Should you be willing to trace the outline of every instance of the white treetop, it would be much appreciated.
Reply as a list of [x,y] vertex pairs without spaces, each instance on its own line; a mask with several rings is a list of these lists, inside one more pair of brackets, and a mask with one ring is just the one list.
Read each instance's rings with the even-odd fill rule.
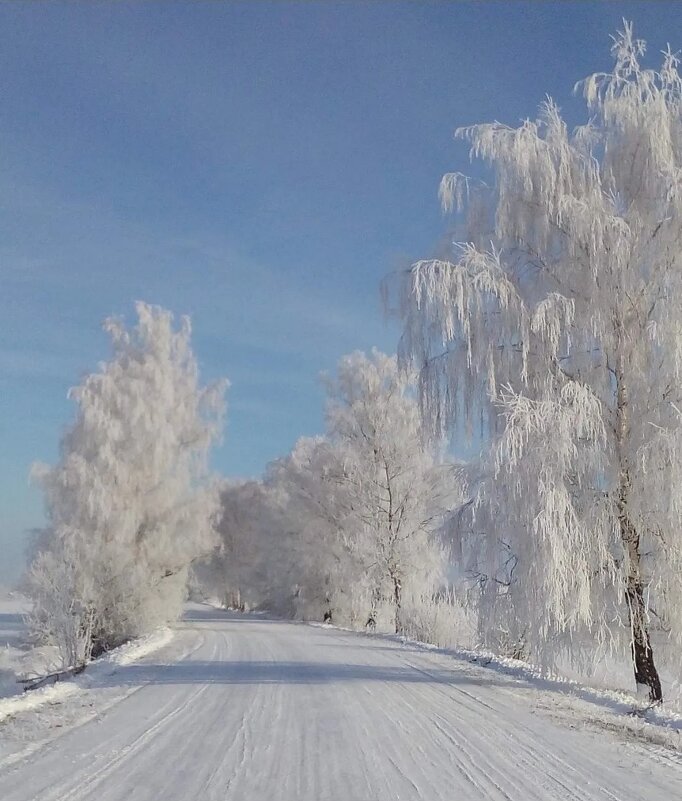
[[570,132],[553,101],[543,102],[538,119],[513,128],[495,122],[457,131],[471,142],[471,155],[490,164],[495,180],[490,186],[471,183],[458,173],[446,175],[440,187],[443,206],[463,212],[464,241],[455,245],[453,259],[417,262],[404,285],[404,355],[419,371],[423,409],[437,430],[480,415],[492,443],[491,478],[482,485],[478,503],[492,538],[515,553],[514,593],[536,647],[581,630],[606,632],[615,607],[629,627],[637,683],[646,685],[653,701],[661,697],[649,636],[652,623],[682,644],[682,506],[678,489],[682,475],[682,85],[676,55],[667,49],[659,72],[640,65],[645,46],[627,25],[613,41],[614,70],[593,75],[579,85],[587,105],[590,121]]

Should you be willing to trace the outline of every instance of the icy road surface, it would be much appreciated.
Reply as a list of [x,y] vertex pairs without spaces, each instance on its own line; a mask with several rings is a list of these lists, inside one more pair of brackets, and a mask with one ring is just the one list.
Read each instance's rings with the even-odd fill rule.
[[[0,758],[0,800],[7,801],[286,801],[419,801],[612,799],[647,801],[682,799],[682,762],[676,752],[628,739],[621,733],[600,729],[575,712],[557,711],[556,698],[487,669],[383,639],[329,629],[242,616],[196,607],[190,611],[171,645],[137,663],[121,667],[84,693],[94,711],[86,722],[73,707],[87,702],[65,699],[62,710],[34,710],[31,715],[51,720],[49,733],[39,728],[40,747],[24,742],[18,751]],[[0,740],[27,723],[28,718],[0,727]]]

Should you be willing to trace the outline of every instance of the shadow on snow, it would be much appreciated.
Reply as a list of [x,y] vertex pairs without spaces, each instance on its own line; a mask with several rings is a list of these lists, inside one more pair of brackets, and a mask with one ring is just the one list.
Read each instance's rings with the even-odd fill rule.
[[407,666],[374,666],[362,664],[311,662],[236,661],[230,662],[198,661],[189,660],[171,665],[147,664],[136,664],[118,668],[115,673],[96,682],[99,686],[157,684],[212,684],[245,685],[279,684],[284,685],[311,685],[353,682],[394,682],[408,684],[444,684],[453,685],[490,683],[449,670],[430,670],[426,673]]

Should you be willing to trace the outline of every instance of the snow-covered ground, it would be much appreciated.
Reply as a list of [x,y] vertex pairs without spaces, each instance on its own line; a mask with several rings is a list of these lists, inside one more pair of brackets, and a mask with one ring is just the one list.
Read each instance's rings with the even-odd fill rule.
[[31,651],[27,638],[27,633],[24,621],[24,615],[30,610],[30,604],[21,594],[8,590],[0,586],[0,699],[6,696],[21,692],[21,687],[16,683],[17,676],[31,670],[30,660],[40,655]]
[[49,706],[53,706],[63,703],[66,698],[79,694],[95,685],[99,686],[103,679],[109,680],[120,667],[130,664],[158,650],[172,640],[173,632],[168,628],[162,628],[144,637],[113,650],[108,654],[89,664],[85,673],[61,679],[29,692],[23,692],[20,685],[19,691],[0,699],[0,724],[23,713]]
[[146,800],[259,801],[439,801],[443,799],[561,800],[568,799],[670,799],[682,797],[682,755],[675,749],[645,742],[646,733],[626,726],[627,717],[595,697],[581,698],[546,687],[502,664],[487,666],[389,638],[217,611],[209,607],[192,606],[169,644],[142,659],[92,672],[80,691],[56,704],[20,713],[0,725],[0,797],[5,801]]
[[31,643],[25,617],[31,612],[31,601],[19,592],[0,587],[0,720],[3,716],[3,709],[8,708],[6,698],[23,694],[23,686],[17,679],[44,675],[60,668],[61,663],[57,649],[52,646],[37,646]]

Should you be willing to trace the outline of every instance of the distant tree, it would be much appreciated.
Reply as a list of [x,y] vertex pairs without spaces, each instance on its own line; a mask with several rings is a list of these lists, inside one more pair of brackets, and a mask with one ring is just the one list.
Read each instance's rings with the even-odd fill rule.
[[336,378],[327,380],[327,427],[329,439],[338,446],[338,480],[347,491],[349,515],[353,521],[357,548],[375,578],[374,597],[384,595],[387,584],[395,609],[395,629],[399,632],[403,590],[406,583],[432,582],[442,566],[440,545],[436,535],[446,516],[461,500],[461,490],[451,465],[436,462],[433,450],[426,445],[412,375],[398,369],[397,358],[373,350],[370,357],[358,351],[340,360]]
[[37,628],[44,636],[56,636],[52,620],[55,607],[70,609],[71,629],[82,639],[87,630],[96,653],[177,615],[184,596],[187,569],[192,561],[207,552],[216,541],[214,527],[218,504],[217,488],[207,482],[207,453],[221,429],[224,383],[201,389],[190,343],[190,323],[186,317],[176,331],[170,312],[138,302],[136,327],[128,331],[120,321],[111,319],[104,324],[113,344],[113,357],[69,393],[78,406],[76,419],[61,441],[61,461],[54,467],[38,466],[33,470],[44,490],[50,525],[31,570]]
[[261,481],[227,481],[220,490],[221,516],[218,529],[221,545],[214,567],[219,591],[227,606],[238,608],[266,608],[279,613],[289,613],[289,588],[287,514],[279,499],[278,493]]
[[278,492],[285,512],[286,523],[290,531],[286,559],[277,554],[278,572],[288,575],[288,583],[294,594],[292,611],[305,617],[334,618],[334,612],[346,613],[351,617],[359,604],[367,612],[368,577],[357,551],[354,525],[350,515],[351,505],[348,489],[339,480],[341,458],[337,448],[324,437],[300,438],[290,454],[269,466],[266,483]]
[[397,359],[374,350],[369,357],[359,351],[340,360],[336,378],[327,380],[327,439],[300,441],[285,466],[287,492],[304,508],[308,523],[308,554],[318,552],[323,582],[329,589],[329,597],[341,587],[351,594],[368,596],[368,620],[373,621],[379,601],[388,600],[393,606],[395,631],[401,628],[400,616],[405,585],[433,587],[439,580],[443,554],[437,534],[449,510],[460,501],[461,489],[451,467],[437,462],[432,452],[424,448],[418,404],[408,375],[398,370]]
[[614,40],[612,72],[594,74],[581,84],[591,119],[571,133],[551,99],[542,104],[539,119],[513,128],[495,122],[458,131],[472,143],[472,154],[491,165],[495,179],[491,186],[476,185],[458,173],[446,175],[440,188],[444,207],[464,210],[465,242],[456,245],[453,258],[416,262],[405,279],[403,355],[420,370],[422,405],[436,427],[451,427],[480,414],[492,441],[491,480],[484,482],[478,502],[496,542],[502,535],[515,557],[514,590],[538,645],[583,630],[606,633],[617,610],[624,610],[636,680],[654,702],[663,698],[649,633],[655,628],[667,632],[679,648],[682,641],[682,131],[682,82],[677,55],[667,49],[660,72],[641,67],[644,46],[628,24]]

